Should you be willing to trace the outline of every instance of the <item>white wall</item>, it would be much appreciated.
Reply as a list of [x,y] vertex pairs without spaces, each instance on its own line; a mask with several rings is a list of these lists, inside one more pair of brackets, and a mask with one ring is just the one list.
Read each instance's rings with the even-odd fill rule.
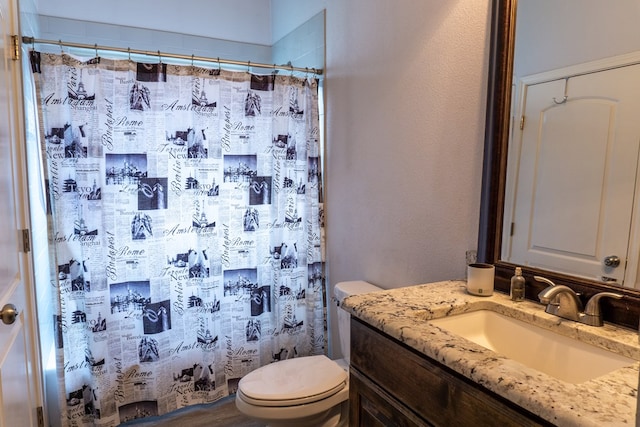
[[318,13],[326,9],[328,0],[271,0],[271,20],[272,44],[277,42],[290,33],[298,26],[302,23],[308,21]]
[[[261,62],[271,64],[271,47],[267,45],[247,43],[164,31],[160,29],[130,27],[115,23],[104,23],[92,21],[85,21],[60,17],[40,15],[38,19],[40,33],[38,38],[49,40],[88,44],[93,45],[135,49],[153,52],[157,51],[214,58],[230,59],[241,61]],[[37,46],[38,50],[59,52],[60,48],[55,45],[42,45]],[[157,61],[156,55],[133,58],[137,60],[153,62]],[[65,48],[65,52],[80,54],[81,50],[70,48]],[[24,35],[32,36],[33,33],[23,32]],[[164,60],[169,63],[173,60]],[[104,51],[98,53],[104,55]]]
[[564,0],[560,3],[556,0],[520,0],[518,4],[516,32],[516,41],[514,74],[520,77],[640,50],[640,32],[637,27],[640,20],[640,2],[636,0],[617,0],[610,2],[599,0]]
[[323,69],[325,64],[325,15],[323,10],[306,20],[303,24],[294,28],[272,45],[272,62],[276,64],[285,64],[290,61],[294,66]]
[[327,4],[327,182],[326,214],[330,284],[345,280],[363,279],[386,288],[464,277],[466,249],[476,249],[480,197],[488,49],[489,0],[467,0],[451,1],[377,0],[352,0]]
[[270,2],[263,0],[217,0],[213,1],[191,0],[111,0],[102,2],[73,0],[39,0],[38,10],[41,15],[143,28],[250,43],[272,45]]

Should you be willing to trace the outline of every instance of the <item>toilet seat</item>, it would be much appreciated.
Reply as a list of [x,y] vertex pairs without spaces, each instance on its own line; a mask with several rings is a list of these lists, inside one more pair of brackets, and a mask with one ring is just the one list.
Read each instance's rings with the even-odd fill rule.
[[325,399],[341,391],[347,386],[348,376],[344,369],[335,362],[323,355],[289,359],[264,366],[250,373],[241,379],[238,388],[237,393],[242,400],[249,404],[257,406],[282,407],[308,404]]

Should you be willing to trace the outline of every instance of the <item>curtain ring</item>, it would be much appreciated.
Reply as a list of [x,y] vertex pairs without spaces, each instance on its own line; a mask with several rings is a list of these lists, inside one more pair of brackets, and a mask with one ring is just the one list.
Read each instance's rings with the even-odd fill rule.
[[64,54],[63,48],[62,41],[63,40],[59,39],[59,45],[61,54]]
[[162,64],[162,58],[160,50],[158,50],[159,64]]
[[95,57],[98,58],[98,47],[97,43],[95,44],[94,45],[95,53]]
[[251,68],[251,61],[248,61],[247,64],[247,73],[251,73],[250,66]]
[[130,47],[127,48],[128,54],[128,60],[131,61],[131,51]]
[[194,67],[194,54],[192,54],[192,59],[191,66]]
[[221,64],[220,59],[221,58],[217,57],[218,66],[218,70],[219,74],[221,70]]

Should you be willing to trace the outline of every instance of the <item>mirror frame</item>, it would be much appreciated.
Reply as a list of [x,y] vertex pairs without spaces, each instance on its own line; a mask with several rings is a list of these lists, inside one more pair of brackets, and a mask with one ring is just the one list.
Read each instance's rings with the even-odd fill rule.
[[[509,294],[510,283],[516,264],[501,261],[502,226],[504,214],[504,208],[507,162],[507,152],[509,141],[511,98],[517,0],[493,0],[491,7],[490,40],[490,54],[488,68],[488,77],[484,152],[480,214],[477,255],[478,261],[494,264],[496,268],[495,289],[501,292]],[[601,303],[605,321],[638,330],[640,315],[640,290],[611,285],[546,270],[521,265],[527,283],[526,290],[526,298],[538,302],[537,294],[547,286],[533,279],[534,274],[547,277],[557,284],[567,285],[579,293],[584,304],[595,293],[606,291],[622,293],[625,297],[619,300],[603,298]]]

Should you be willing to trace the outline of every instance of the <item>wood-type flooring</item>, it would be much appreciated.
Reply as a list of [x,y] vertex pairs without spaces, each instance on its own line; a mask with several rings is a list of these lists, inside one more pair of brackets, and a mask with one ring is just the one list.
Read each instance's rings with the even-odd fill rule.
[[245,416],[238,411],[235,405],[235,394],[212,404],[195,406],[186,408],[158,417],[133,421],[121,425],[129,427],[228,427],[264,427],[264,424]]

